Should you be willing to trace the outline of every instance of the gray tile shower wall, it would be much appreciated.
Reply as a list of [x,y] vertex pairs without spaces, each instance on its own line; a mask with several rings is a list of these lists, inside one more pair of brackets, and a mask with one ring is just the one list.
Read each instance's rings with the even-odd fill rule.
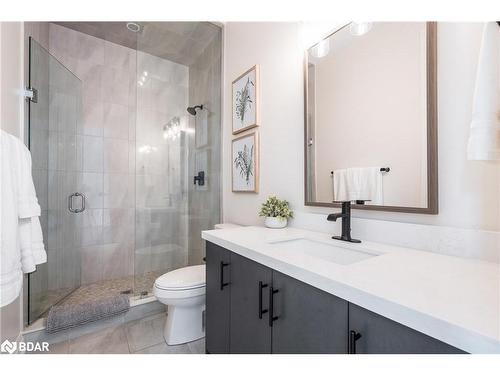
[[182,126],[187,121],[188,91],[188,70],[186,66],[138,51],[137,56],[137,64],[138,84],[137,88],[136,173],[136,206],[135,273],[137,277],[151,273],[160,274],[187,265],[187,184],[186,174],[187,134],[182,132],[176,137],[166,137],[163,128],[170,120],[178,118]]
[[204,108],[203,112],[198,112],[196,117],[189,116],[189,125],[194,131],[195,136],[190,139],[190,150],[194,150],[189,154],[189,176],[194,176],[201,170],[205,170],[206,182],[204,186],[193,185],[191,180],[189,186],[189,209],[188,213],[190,233],[189,238],[189,265],[200,264],[205,253],[204,244],[200,235],[202,230],[211,229],[219,222],[220,212],[220,174],[221,122],[220,112],[221,104],[220,100],[221,64],[221,34],[217,26],[209,24],[204,24],[204,40],[207,44],[204,50],[189,67],[189,105],[196,105],[203,104]]
[[[77,156],[64,155],[65,150],[53,147],[59,154],[54,159],[67,165],[49,165],[52,157],[48,156],[49,178],[62,178],[61,169],[74,171],[69,178],[64,174],[64,192],[52,193],[68,195],[78,187],[87,198],[87,209],[80,215],[66,215],[67,223],[62,225],[74,226],[74,231],[59,231],[66,233],[75,233],[68,238],[49,238],[48,245],[49,251],[59,251],[65,246],[81,247],[81,278],[82,284],[131,275],[134,271],[134,220],[135,198],[135,142],[136,84],[136,51],[128,48],[51,23],[49,27],[49,51],[82,81],[82,116],[74,131],[68,131],[66,118],[50,119],[49,142],[64,145],[68,142],[58,142],[58,138],[71,136],[77,145]],[[51,105],[58,99],[53,96]],[[71,106],[75,103],[63,103]]]

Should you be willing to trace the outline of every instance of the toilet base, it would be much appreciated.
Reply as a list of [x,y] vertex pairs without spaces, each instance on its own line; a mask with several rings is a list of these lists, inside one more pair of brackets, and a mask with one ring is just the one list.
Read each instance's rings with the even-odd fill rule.
[[202,305],[185,307],[169,305],[167,318],[164,329],[164,338],[168,346],[169,345],[179,345],[200,339],[206,336],[205,335],[203,320],[203,313],[205,309],[205,304]]

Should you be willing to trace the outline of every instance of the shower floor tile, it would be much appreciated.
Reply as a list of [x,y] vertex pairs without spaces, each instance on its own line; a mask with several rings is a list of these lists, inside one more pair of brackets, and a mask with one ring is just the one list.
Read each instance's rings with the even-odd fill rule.
[[79,304],[93,301],[97,299],[113,296],[126,291],[130,291],[130,296],[144,292],[152,293],[154,282],[156,278],[168,271],[164,271],[156,271],[135,277],[135,289],[136,293],[134,293],[134,276],[102,281],[100,282],[84,285],[80,287],[59,303],[58,305],[62,305]]

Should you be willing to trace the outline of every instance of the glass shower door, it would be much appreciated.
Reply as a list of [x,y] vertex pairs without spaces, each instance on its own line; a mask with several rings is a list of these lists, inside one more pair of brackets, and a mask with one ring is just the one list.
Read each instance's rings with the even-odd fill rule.
[[29,86],[36,91],[35,97],[29,103],[28,132],[28,145],[32,154],[34,183],[41,209],[41,222],[48,259],[47,263],[38,266],[36,271],[28,275],[27,302],[26,315],[28,325],[41,316],[52,306],[80,286],[80,257],[78,241],[78,224],[82,217],[78,213],[84,203],[81,196],[73,197],[71,203],[68,198],[77,191],[77,184],[80,179],[82,158],[81,151],[81,143],[77,134],[77,127],[80,120],[82,93],[81,81],[34,40],[30,37],[29,46]]

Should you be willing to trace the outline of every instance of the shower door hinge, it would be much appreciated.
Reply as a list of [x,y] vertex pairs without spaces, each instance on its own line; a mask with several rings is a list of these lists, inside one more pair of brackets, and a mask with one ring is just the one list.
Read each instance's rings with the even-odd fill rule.
[[25,99],[34,103],[37,103],[38,101],[38,90],[32,87],[27,87],[25,90],[24,95]]

